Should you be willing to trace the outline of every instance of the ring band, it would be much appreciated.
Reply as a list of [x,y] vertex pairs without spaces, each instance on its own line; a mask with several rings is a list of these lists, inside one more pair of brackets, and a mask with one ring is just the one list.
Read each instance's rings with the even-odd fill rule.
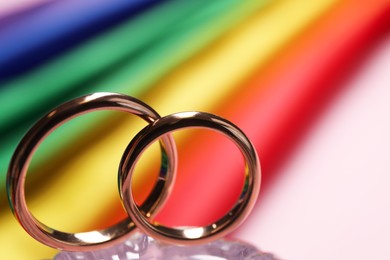
[[[155,122],[147,126],[138,133],[129,144],[122,158],[119,169],[119,186],[123,204],[129,216],[133,220],[137,227],[150,236],[165,242],[185,245],[203,243],[222,237],[236,228],[242,223],[252,209],[259,193],[261,180],[260,163],[255,149],[250,141],[240,129],[230,122],[215,115],[201,112],[184,112],[166,116],[156,120]],[[143,151],[157,139],[180,128],[196,127],[209,128],[217,131],[225,135],[233,141],[238,147],[242,153],[246,161],[244,186],[238,201],[226,215],[208,226],[199,227],[173,228],[150,222],[151,216],[138,207],[135,202],[133,197],[131,184],[133,172],[136,164]]]
[[[114,225],[102,230],[78,233],[67,233],[50,228],[39,221],[32,215],[27,206],[25,198],[25,181],[27,170],[33,154],[37,147],[43,140],[48,135],[59,126],[72,118],[85,113],[98,110],[115,110],[127,112],[136,115],[140,117],[149,123],[153,123],[156,119],[160,118],[159,114],[146,104],[134,98],[124,95],[113,93],[95,93],[78,98],[63,104],[53,110],[36,123],[24,137],[16,149],[9,166],[6,184],[7,188],[8,199],[13,213],[22,226],[32,237],[46,245],[59,249],[70,251],[87,251],[102,247],[102,244],[107,245],[115,241],[126,239],[126,235],[135,229],[135,225],[130,218],[125,219]],[[162,149],[162,166],[158,180],[153,190],[141,207],[143,212],[151,216],[162,206],[169,194],[175,178],[177,154],[175,145],[171,135],[166,135],[161,138],[160,145]]]

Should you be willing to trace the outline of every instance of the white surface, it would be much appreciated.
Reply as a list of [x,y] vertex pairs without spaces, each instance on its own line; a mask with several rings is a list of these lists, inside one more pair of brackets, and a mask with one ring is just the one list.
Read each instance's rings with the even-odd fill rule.
[[235,236],[250,242],[262,249],[273,253],[283,259],[310,259],[314,260],[345,259],[357,260],[362,259],[390,259],[390,37],[387,37],[364,63],[363,67],[356,72],[335,101],[327,109],[292,155],[284,168],[278,173],[280,177],[276,179],[250,217]]

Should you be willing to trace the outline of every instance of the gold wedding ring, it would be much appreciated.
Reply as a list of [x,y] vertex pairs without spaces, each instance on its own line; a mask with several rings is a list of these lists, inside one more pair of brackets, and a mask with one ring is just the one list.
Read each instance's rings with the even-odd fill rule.
[[[148,235],[164,242],[184,245],[193,244],[204,243],[224,236],[239,226],[245,219],[253,208],[259,192],[261,179],[260,170],[260,163],[255,149],[251,142],[239,128],[230,122],[224,119],[212,114],[201,112],[184,112],[169,115],[161,118],[147,126],[138,133],[129,144],[122,158],[119,169],[119,186],[123,204],[127,212],[138,228]],[[190,127],[200,127],[215,130],[223,134],[233,141],[238,147],[243,155],[245,160],[245,175],[244,186],[238,200],[228,213],[218,220],[206,226],[200,227],[193,227],[173,228],[150,222],[150,216],[136,205],[132,192],[131,181],[136,162],[140,157],[144,150],[156,140],[173,131]]]
[[[159,114],[146,104],[134,98],[125,95],[113,93],[96,93],[78,98],[63,104],[54,109],[38,121],[26,134],[17,147],[11,160],[7,176],[6,184],[9,203],[12,210],[15,216],[25,230],[34,238],[42,243],[55,248],[70,251],[89,251],[114,242],[125,240],[130,232],[135,230],[135,226],[131,219],[127,218],[112,226],[102,230],[78,233],[69,233],[56,230],[45,225],[38,220],[32,215],[27,206],[25,196],[25,180],[28,167],[34,152],[43,139],[59,126],[72,118],[85,113],[98,110],[117,110],[137,115],[149,123],[153,122],[160,117]],[[143,211],[147,212],[151,215],[155,214],[165,201],[174,182],[177,162],[176,147],[171,135],[162,136],[160,144],[162,149],[162,167],[159,174],[158,180],[152,192],[141,207]]]

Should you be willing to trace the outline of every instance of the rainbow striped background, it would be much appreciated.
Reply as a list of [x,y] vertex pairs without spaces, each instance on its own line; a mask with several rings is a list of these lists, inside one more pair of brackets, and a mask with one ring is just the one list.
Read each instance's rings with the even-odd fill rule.
[[[9,161],[19,140],[34,122],[55,106],[74,97],[98,91],[118,92],[137,97],[153,107],[162,115],[182,111],[198,110],[211,112],[226,118],[244,130],[255,145],[260,157],[263,173],[263,187],[267,187],[278,174],[278,167],[319,113],[344,85],[342,80],[353,76],[357,66],[377,43],[390,32],[390,1],[378,0],[369,1],[335,0],[302,1],[262,0],[236,1],[232,0],[164,1],[159,0],[65,1],[28,0],[0,3],[0,107],[1,111],[0,204],[0,255],[2,259],[40,259],[53,257],[56,251],[33,240],[19,225],[8,208],[5,190],[5,177]],[[106,226],[125,216],[118,197],[116,172],[122,152],[130,140],[146,124],[135,117],[114,112],[96,112],[71,121],[54,132],[38,149],[29,172],[26,195],[33,214],[46,225],[69,231],[80,231]],[[237,152],[229,141],[208,131],[186,130],[177,135],[179,154],[179,172],[176,185],[167,204],[158,216],[160,222],[170,225],[201,225],[221,216],[236,201],[242,181],[243,165]],[[140,163],[134,186],[137,199],[142,202],[153,182],[158,170],[159,151],[153,146]]]

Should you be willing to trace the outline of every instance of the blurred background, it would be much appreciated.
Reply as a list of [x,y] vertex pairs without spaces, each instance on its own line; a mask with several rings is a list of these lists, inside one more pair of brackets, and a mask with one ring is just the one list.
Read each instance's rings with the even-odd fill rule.
[[[136,97],[150,105],[162,115],[183,111],[206,111],[222,116],[239,126],[255,144],[262,166],[262,189],[254,211],[245,223],[230,237],[244,240],[283,259],[389,259],[390,209],[390,161],[387,157],[390,145],[390,0],[358,1],[319,0],[315,1],[252,0],[246,1],[221,0],[209,1],[140,0],[78,1],[19,0],[0,2],[0,220],[0,255],[2,259],[51,259],[58,252],[35,241],[19,225],[9,209],[5,188],[5,180],[9,162],[18,143],[34,122],[63,102],[82,95],[100,91],[124,93]],[[27,177],[26,194],[29,207],[36,218],[49,226],[68,232],[85,231],[109,226],[125,216],[117,191],[117,168],[123,152],[132,137],[147,124],[133,115],[112,111],[98,111],[73,119],[57,129],[42,143],[34,155]],[[205,225],[225,214],[238,198],[243,181],[244,166],[240,154],[229,140],[211,131],[190,129],[175,133],[179,154],[179,170],[175,187],[167,203],[157,217],[158,221],[167,225]],[[153,145],[138,164],[133,187],[139,204],[145,199],[154,183],[160,164],[158,145]]]

